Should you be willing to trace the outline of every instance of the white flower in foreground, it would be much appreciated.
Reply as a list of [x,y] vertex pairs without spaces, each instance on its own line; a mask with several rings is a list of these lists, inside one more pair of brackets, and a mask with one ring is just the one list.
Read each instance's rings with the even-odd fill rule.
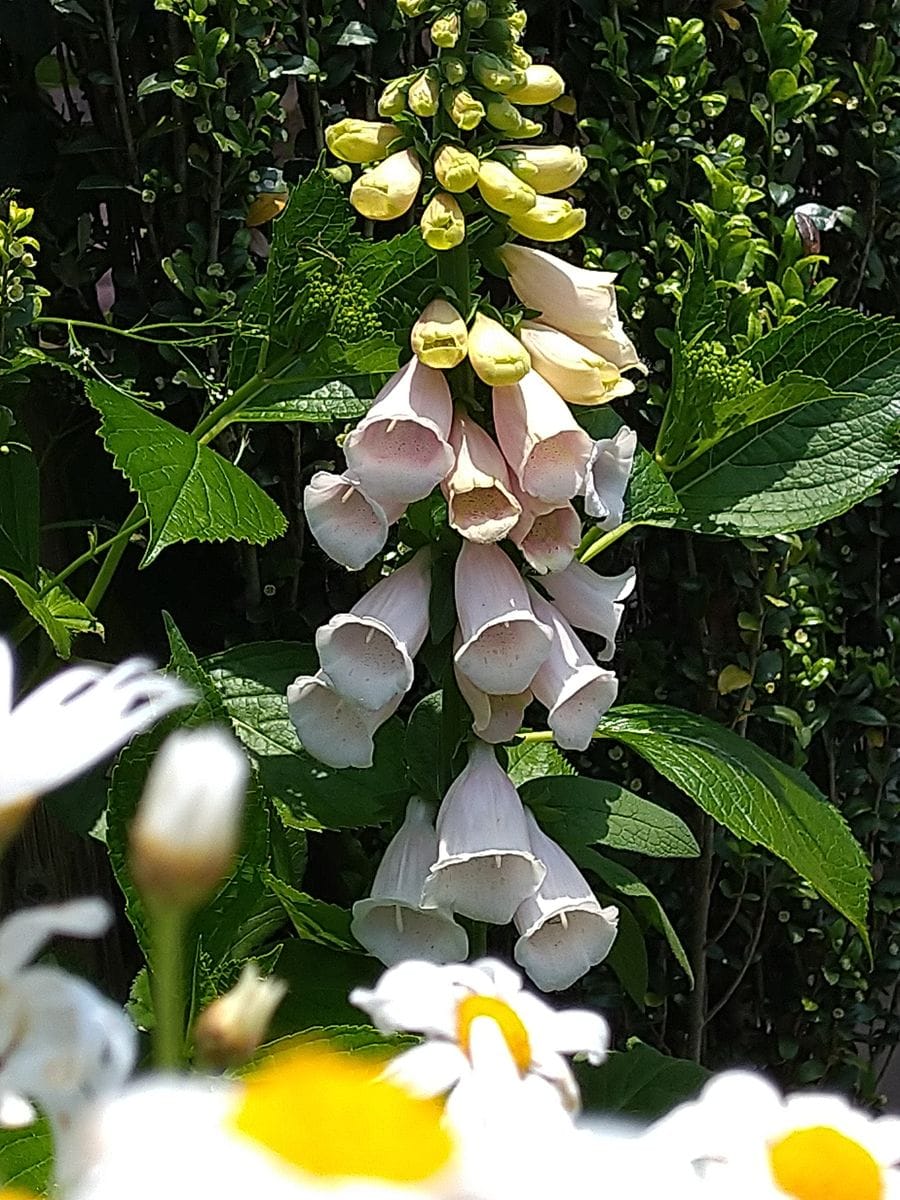
[[315,642],[322,670],[340,695],[373,713],[398,700],[411,688],[414,674],[413,659],[420,649],[428,632],[431,580],[430,551],[424,547],[405,564],[377,583],[346,613],[337,614],[316,631]]
[[565,402],[537,372],[532,370],[516,385],[493,388],[493,414],[498,441],[522,491],[550,503],[563,504],[582,490],[593,446],[591,439],[575,420]]
[[480,545],[464,541],[455,566],[455,596],[461,643],[454,654],[454,665],[479,689],[490,694],[507,695],[526,691],[539,667],[549,654],[551,630],[534,616],[523,579],[505,552],[496,545]]
[[[481,690],[454,664],[455,678],[460,691],[473,716],[473,730],[481,740],[493,744],[501,744],[513,738],[522,726],[525,710],[533,698],[530,689],[514,694],[490,694]],[[460,645],[460,635],[458,629],[454,642],[454,654]]]
[[637,580],[633,566],[616,576],[602,576],[583,563],[573,561],[567,568],[542,580],[542,584],[550,594],[557,610],[575,627],[599,634],[607,640],[607,648],[599,657],[601,662],[613,658],[616,638],[624,611],[624,602],[633,592]]
[[[28,965],[53,936],[96,937],[106,931],[114,914],[100,899],[83,899],[18,911],[0,924],[0,1092],[35,1101],[49,1116],[60,1157],[75,1153],[81,1133],[81,1118],[92,1103],[119,1090],[133,1069],[137,1049],[135,1029],[119,1007],[102,996],[92,985],[53,966]],[[61,1161],[56,1171],[61,1180],[69,1174]]]
[[367,768],[372,765],[374,750],[373,736],[379,727],[397,710],[401,697],[396,698],[382,709],[374,712],[366,709],[340,695],[333,687],[327,676],[321,671],[313,676],[299,676],[287,689],[288,712],[303,747],[309,754],[329,766],[337,768],[355,767]]
[[437,856],[437,837],[434,826],[434,806],[414,796],[408,803],[405,820],[387,848],[374,878],[370,896],[353,904],[352,934],[367,950],[388,966],[411,958],[438,963],[463,961],[468,953],[468,940],[465,930],[456,923],[451,912],[422,906],[422,891],[428,873]]
[[442,480],[453,465],[453,453],[448,441],[452,418],[452,403],[448,385],[442,371],[425,366],[415,356],[388,381],[377,395],[371,408],[346,438],[344,449],[350,476],[357,481],[367,496],[374,498],[384,508],[393,505],[405,505],[428,495]]
[[377,1077],[378,1066],[310,1045],[272,1056],[239,1081],[172,1076],[151,1077],[103,1107],[91,1132],[92,1165],[78,1188],[69,1190],[67,1200],[143,1200],[192,1200],[204,1196],[235,1200],[259,1196],[271,1200],[407,1200],[454,1195],[458,1156],[454,1138],[443,1125],[440,1105],[410,1094],[398,1084]]
[[542,831],[529,810],[526,814],[533,851],[545,864],[548,872],[536,894],[523,901],[515,915],[515,926],[520,935],[514,949],[514,959],[542,991],[558,991],[569,987],[608,955],[617,934],[618,909],[614,906],[602,908],[584,877],[563,849]]
[[614,703],[618,689],[618,680],[614,673],[596,665],[593,657],[560,613],[532,589],[529,590],[535,614],[553,629],[553,640],[549,656],[534,677],[532,688],[535,698],[548,708],[548,724],[558,745],[565,749],[583,751],[587,749],[600,718]]
[[509,922],[522,900],[534,893],[546,873],[543,865],[532,852],[522,803],[512,783],[497,761],[492,747],[478,740],[470,747],[468,764],[451,785],[441,805],[436,822],[438,853],[423,887],[422,905],[451,910],[473,919],[500,924]]
[[340,475],[320,470],[314,474],[304,491],[303,506],[310,532],[323,551],[332,559],[352,572],[361,569],[384,548],[390,526],[403,514],[403,504],[383,505],[366,495],[360,486],[345,473]]
[[454,466],[442,485],[442,490],[448,501],[449,525],[466,539],[483,544],[499,541],[507,535],[520,518],[521,506],[511,490],[508,467],[499,449],[490,436],[473,420],[457,409],[450,434],[450,442],[455,454]]
[[739,1200],[894,1200],[900,1195],[900,1117],[873,1118],[837,1096],[810,1093],[782,1096],[773,1086],[752,1072],[732,1071],[711,1079],[697,1100],[680,1106],[649,1129],[643,1139],[645,1153],[662,1155],[674,1163],[691,1163],[700,1181],[697,1197],[729,1196]]
[[622,524],[624,513],[624,499],[637,447],[637,437],[635,431],[623,426],[612,439],[599,439],[594,443],[584,481],[585,512],[597,519],[598,527],[605,531],[616,529]]
[[518,497],[523,510],[518,523],[510,532],[510,539],[518,546],[527,562],[539,573],[562,571],[573,559],[581,540],[582,523],[579,515],[570,503],[559,505],[548,504],[521,492]]
[[206,1063],[222,1068],[239,1065],[249,1060],[263,1042],[275,1011],[289,989],[287,983],[276,978],[261,976],[256,962],[246,962],[236,983],[228,992],[214,1000],[201,1013],[194,1028],[194,1041],[201,1059]]
[[136,734],[148,728],[161,717],[191,701],[191,692],[177,679],[154,672],[146,660],[134,658],[110,669],[95,665],[78,665],[61,671],[14,705],[14,665],[9,645],[0,638],[0,740],[3,749],[0,765],[0,848],[16,833],[39,795],[67,783],[114,752]]
[[529,354],[534,370],[569,404],[595,406],[632,393],[635,386],[620,374],[618,367],[567,334],[548,325],[532,321],[523,321],[519,329],[519,337]]
[[[351,993],[351,1002],[362,1008],[383,1032],[408,1031],[424,1034],[426,1041],[392,1060],[385,1073],[420,1094],[432,1097],[448,1091],[481,1066],[488,1078],[496,1071],[507,1071],[510,1059],[522,1080],[534,1077],[554,1086],[564,1107],[575,1111],[579,1105],[578,1088],[564,1055],[584,1053],[595,1066],[604,1061],[609,1043],[609,1029],[601,1015],[585,1010],[554,1010],[541,999],[523,990],[520,974],[494,959],[483,959],[471,964],[441,967],[419,962],[406,962],[387,971],[372,990],[358,989]],[[495,1022],[507,1049],[506,1063],[488,1053],[484,1064],[472,1062],[471,1048],[476,1023]]]
[[242,813],[249,771],[246,755],[232,734],[221,728],[210,726],[174,732],[167,738],[153,761],[130,832],[130,866],[136,882],[145,898],[161,902],[192,906],[200,903],[229,871],[240,840]]

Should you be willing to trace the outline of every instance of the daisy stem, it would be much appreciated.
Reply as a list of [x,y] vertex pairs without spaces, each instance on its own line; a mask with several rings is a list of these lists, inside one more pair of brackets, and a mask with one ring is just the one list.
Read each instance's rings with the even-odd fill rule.
[[470,957],[473,961],[486,956],[487,949],[487,923],[480,921],[472,921],[470,925],[469,935],[470,951]]
[[183,908],[171,904],[155,906],[152,913],[152,985],[155,1021],[154,1038],[154,1061],[158,1069],[178,1068],[182,1063],[184,1048],[184,1028],[185,1006],[183,946],[187,913]]

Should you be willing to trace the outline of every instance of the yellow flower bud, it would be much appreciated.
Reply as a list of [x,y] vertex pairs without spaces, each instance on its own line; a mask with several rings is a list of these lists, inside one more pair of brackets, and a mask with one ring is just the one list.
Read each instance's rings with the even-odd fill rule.
[[506,160],[512,172],[540,194],[550,194],[570,188],[581,176],[587,168],[587,158],[576,148],[564,145],[526,147],[502,146],[499,150],[508,152],[509,156]]
[[438,64],[447,82],[454,86],[463,83],[467,75],[467,68],[463,59],[455,55],[442,55]]
[[488,7],[484,0],[467,0],[463,13],[464,20],[467,26],[477,29],[482,27],[487,19],[488,15]]
[[420,15],[430,7],[432,0],[397,0],[397,6],[401,13],[410,18],[415,17]]
[[395,116],[406,110],[406,98],[409,85],[409,77],[399,77],[387,83],[377,105],[379,114],[384,117]]
[[479,101],[474,98],[467,88],[462,87],[457,89],[449,95],[448,110],[450,117],[457,126],[464,130],[471,130],[477,127],[485,116],[485,108]]
[[527,22],[527,12],[523,9],[516,9],[508,19],[508,23],[511,29],[517,36],[521,37],[525,30]]
[[325,133],[326,146],[334,156],[346,162],[355,163],[363,163],[382,160],[385,156],[391,143],[402,133],[394,124],[350,118],[346,118],[328,127]]
[[350,202],[363,216],[373,220],[384,221],[395,219],[405,214],[413,204],[417,196],[422,177],[422,170],[417,157],[412,150],[404,150],[392,155],[377,166],[365,171],[353,185],[350,194]]
[[492,91],[500,93],[507,93],[524,84],[525,78],[523,72],[507,63],[497,55],[486,52],[479,52],[474,57],[472,67],[475,78],[483,86]]
[[472,367],[479,379],[490,386],[503,386],[515,384],[527,374],[531,367],[529,354],[519,340],[497,321],[477,312],[468,336],[468,355]]
[[545,104],[556,100],[565,90],[565,81],[552,66],[535,64],[525,70],[525,82],[507,92],[511,100],[519,104]]
[[444,192],[438,192],[431,200],[423,213],[420,224],[423,239],[433,249],[440,251],[452,249],[461,244],[465,238],[465,221],[461,208],[453,196]]
[[482,197],[489,206],[499,212],[509,215],[518,215],[526,212],[535,204],[537,197],[536,191],[500,162],[496,160],[486,159],[479,164],[478,189]]
[[506,97],[497,96],[488,101],[486,108],[487,121],[494,128],[501,132],[522,138],[528,138],[536,136],[542,132],[543,126],[524,117],[519,111]]
[[414,353],[421,363],[429,367],[444,370],[456,367],[467,355],[467,330],[463,318],[451,304],[441,299],[434,299],[422,312],[411,331],[411,345]]
[[440,87],[437,79],[432,71],[424,70],[409,87],[407,99],[409,107],[413,113],[421,117],[433,117],[437,111],[440,95]]
[[436,18],[431,27],[430,34],[432,42],[440,48],[451,49],[456,45],[460,35],[460,19],[457,13],[448,11]]
[[434,159],[435,176],[442,187],[450,192],[459,193],[469,190],[477,181],[479,173],[479,162],[475,155],[456,146],[447,144],[440,149]]
[[507,57],[513,65],[523,71],[532,65],[533,60],[530,55],[521,47],[517,45],[513,45],[506,51]]
[[534,206],[522,215],[510,218],[510,227],[523,236],[536,241],[554,242],[564,240],[573,236],[585,226],[586,212],[581,208],[575,208],[567,201],[539,195]]

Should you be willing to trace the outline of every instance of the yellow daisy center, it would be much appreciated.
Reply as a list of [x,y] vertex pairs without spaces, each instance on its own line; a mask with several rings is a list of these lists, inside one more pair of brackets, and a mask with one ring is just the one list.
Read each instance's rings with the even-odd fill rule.
[[441,1107],[436,1101],[417,1099],[397,1084],[378,1078],[380,1064],[361,1064],[347,1056],[312,1047],[303,1047],[273,1057],[243,1082],[241,1099],[232,1119],[235,1129],[309,1175],[330,1178],[360,1177],[399,1183],[412,1183],[428,1179],[447,1165],[453,1149],[452,1139],[441,1124]]
[[823,1125],[795,1130],[769,1145],[768,1151],[771,1170],[777,1186],[785,1193],[796,1200],[883,1200],[885,1190],[882,1170],[870,1153],[858,1143],[835,1129]]
[[476,1018],[485,1017],[492,1019],[499,1027],[511,1055],[521,1073],[527,1072],[532,1060],[532,1056],[529,1035],[521,1019],[509,1005],[498,998],[477,994],[465,997],[457,1006],[457,1042],[467,1056],[470,1052],[471,1027]]

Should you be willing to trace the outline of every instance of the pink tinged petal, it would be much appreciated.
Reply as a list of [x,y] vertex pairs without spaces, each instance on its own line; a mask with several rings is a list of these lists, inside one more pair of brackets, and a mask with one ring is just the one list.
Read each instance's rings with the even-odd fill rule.
[[424,886],[423,905],[447,908],[474,919],[500,924],[508,923],[521,902],[536,891],[546,871],[531,850],[524,810],[515,788],[497,762],[492,747],[477,741],[470,750],[469,763],[447,792],[437,817],[438,855]]
[[469,1069],[465,1055],[454,1042],[431,1040],[401,1053],[391,1060],[384,1069],[380,1077],[399,1084],[412,1093],[423,1098],[430,1098],[445,1094],[459,1082],[461,1075]]
[[546,322],[574,336],[591,336],[607,329],[618,319],[615,287],[615,273],[592,270],[573,265],[549,253],[509,243],[500,249],[501,256],[510,274],[510,282],[519,299],[528,307],[541,312]]
[[522,490],[537,498],[560,506],[582,490],[592,450],[591,439],[575,420],[565,402],[536,371],[530,371],[518,384],[493,388],[493,409],[495,428],[500,446]]
[[109,315],[116,301],[116,289],[111,267],[95,282],[95,294],[98,308],[104,319]]
[[494,696],[525,692],[539,667],[549,653],[551,630],[537,619],[532,611],[524,582],[508,556],[497,546],[464,542],[457,560],[455,572],[455,599],[462,643],[454,656],[455,666],[479,689]]
[[[514,694],[500,694],[492,695],[478,689],[454,663],[455,678],[460,691],[473,716],[473,729],[480,739],[491,744],[501,744],[512,739],[522,726],[525,710],[533,698],[530,689]],[[457,634],[456,644],[458,647],[459,639]]]
[[412,685],[414,672],[413,659],[421,647],[428,632],[431,579],[429,549],[423,548],[406,564],[378,583],[355,604],[349,613],[339,614],[317,630],[315,640],[322,670],[337,693],[365,709],[375,711],[398,701]]
[[597,666],[590,653],[561,614],[530,588],[532,603],[535,613],[553,629],[553,642],[549,656],[534,678],[532,688],[535,698],[548,708],[548,724],[561,748],[582,751],[587,749],[600,718],[614,704],[619,684],[614,673]]
[[542,991],[558,991],[567,988],[608,955],[617,933],[618,910],[614,907],[602,908],[579,870],[562,848],[545,835],[530,812],[527,816],[532,848],[547,868],[547,873],[537,893],[523,902],[515,914],[515,922],[519,937],[514,950],[514,959]]
[[85,898],[52,905],[46,905],[17,911],[0,923],[0,979],[8,979],[34,959],[50,939],[59,936],[95,938],[106,932],[113,920],[113,912],[106,902],[98,898]]
[[287,689],[288,711],[304,749],[319,761],[336,768],[350,767],[367,768],[372,765],[374,750],[373,736],[381,724],[396,710],[400,698],[374,712],[363,708],[336,692],[327,676],[321,670],[316,676],[300,676]]
[[624,602],[633,592],[636,580],[635,569],[631,568],[616,576],[602,576],[581,562],[572,562],[566,569],[547,577],[542,584],[551,595],[555,607],[571,625],[600,635],[607,640],[608,645],[599,661],[607,661],[612,658],[615,648],[615,640],[624,611]]
[[385,506],[410,503],[427,496],[444,478],[453,465],[453,452],[448,442],[452,420],[452,399],[443,372],[423,365],[414,357],[398,371],[376,397],[372,407],[346,439],[344,446],[349,472],[366,494]]
[[624,498],[637,446],[637,435],[625,426],[612,439],[598,439],[594,444],[584,482],[585,512],[598,519],[597,524],[602,530],[609,531],[619,527],[622,523],[624,514]]
[[525,493],[519,493],[523,504],[523,513],[520,521],[510,534],[511,540],[518,546],[526,560],[533,569],[541,573],[562,571],[573,559],[581,538],[581,519],[572,505],[567,503],[558,507],[554,507],[533,499],[524,500]]
[[450,434],[450,443],[456,456],[452,471],[441,486],[449,506],[449,524],[464,537],[480,544],[495,542],[506,536],[519,520],[522,508],[511,490],[507,465],[499,449],[487,433],[470,418],[457,409]]
[[421,909],[421,899],[424,882],[437,853],[437,839],[433,824],[434,806],[417,798],[409,800],[405,821],[388,846],[376,873],[369,898],[354,903],[351,933],[366,949],[389,967],[408,958],[438,963],[464,961],[468,952],[468,937],[451,914],[437,909]]
[[403,513],[396,505],[389,512],[378,502],[368,497],[345,473],[341,475],[321,471],[315,473],[304,492],[304,510],[311,533],[324,552],[335,561],[350,570],[359,570],[375,557],[383,548],[387,540],[389,525]]

